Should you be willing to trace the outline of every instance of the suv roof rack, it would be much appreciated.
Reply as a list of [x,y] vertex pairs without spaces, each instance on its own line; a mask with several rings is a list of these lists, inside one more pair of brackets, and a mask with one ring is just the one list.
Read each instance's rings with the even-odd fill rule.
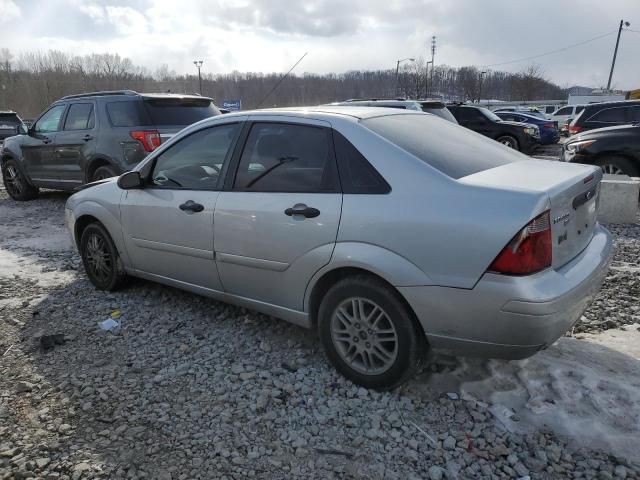
[[111,91],[91,92],[79,94],[69,95],[62,97],[61,100],[76,98],[90,97],[99,96],[122,95],[138,95],[137,91],[129,90],[119,90],[115,91]]

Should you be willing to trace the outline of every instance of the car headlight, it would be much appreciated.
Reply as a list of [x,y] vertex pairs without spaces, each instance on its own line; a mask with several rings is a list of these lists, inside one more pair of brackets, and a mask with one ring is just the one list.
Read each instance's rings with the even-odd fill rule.
[[595,142],[595,140],[582,140],[584,141],[579,141],[567,143],[565,146],[566,151],[575,154],[581,152]]
[[540,137],[540,132],[539,127],[538,127],[534,125],[526,125],[528,126],[524,127],[524,132],[533,137],[538,138]]

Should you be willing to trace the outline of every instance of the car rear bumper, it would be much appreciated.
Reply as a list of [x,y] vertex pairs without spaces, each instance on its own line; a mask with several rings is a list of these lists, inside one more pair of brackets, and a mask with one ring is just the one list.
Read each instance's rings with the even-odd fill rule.
[[611,234],[604,228],[598,225],[588,246],[574,259],[557,270],[549,269],[530,276],[517,277],[486,273],[472,290],[433,286],[405,287],[398,288],[412,307],[424,329],[430,344],[434,349],[447,351],[456,355],[514,359],[525,358],[552,344],[576,323],[599,290],[606,276],[612,252]]

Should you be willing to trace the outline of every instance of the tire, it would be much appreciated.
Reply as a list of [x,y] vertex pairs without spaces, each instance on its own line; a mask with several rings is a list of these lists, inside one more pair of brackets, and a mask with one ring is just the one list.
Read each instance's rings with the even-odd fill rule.
[[604,173],[617,174],[625,174],[631,177],[640,177],[640,166],[634,163],[628,158],[617,156],[608,156],[597,161],[596,165],[602,169]]
[[[330,288],[321,302],[318,313],[318,327],[320,338],[328,358],[339,372],[354,383],[364,387],[379,390],[390,390],[402,384],[415,375],[424,356],[426,341],[423,333],[413,315],[401,300],[398,293],[381,281],[367,275],[359,275],[343,279]],[[361,314],[360,318],[369,317],[358,321],[358,314],[352,315],[356,308]]]
[[108,178],[114,177],[118,175],[115,171],[112,166],[99,166],[93,173],[92,177],[90,181],[92,182],[102,180]]
[[6,189],[11,198],[18,201],[26,201],[31,200],[37,197],[39,192],[38,188],[30,185],[27,180],[21,172],[16,161],[12,159],[8,159],[2,163],[2,172],[3,182]]
[[110,236],[104,227],[100,224],[96,222],[87,226],[82,233],[80,244],[80,251],[84,267],[88,277],[92,284],[99,290],[113,291],[123,286],[127,277],[117,250]]
[[495,139],[497,141],[502,144],[512,149],[520,151],[519,143],[518,142],[516,138],[510,135],[502,135]]

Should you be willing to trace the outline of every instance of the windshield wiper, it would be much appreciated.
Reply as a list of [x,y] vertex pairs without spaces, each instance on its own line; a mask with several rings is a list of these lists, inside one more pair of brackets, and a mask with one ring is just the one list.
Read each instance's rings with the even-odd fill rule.
[[282,157],[278,158],[278,163],[270,167],[263,172],[248,183],[245,188],[249,188],[255,184],[255,183],[274,170],[282,165],[299,159],[299,157],[291,156]]

